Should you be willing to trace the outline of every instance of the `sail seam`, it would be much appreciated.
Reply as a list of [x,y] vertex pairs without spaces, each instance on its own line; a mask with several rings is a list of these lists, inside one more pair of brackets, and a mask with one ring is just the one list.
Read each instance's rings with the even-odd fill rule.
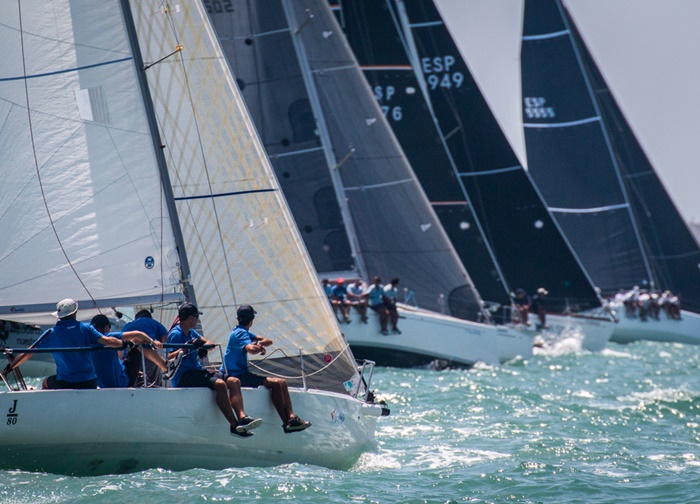
[[548,207],[549,211],[557,213],[594,213],[624,209],[630,207],[626,202],[621,204],[613,205],[591,208],[580,209],[568,208],[560,208]]
[[491,170],[475,172],[458,172],[459,177],[467,177],[487,175],[516,171],[524,169],[520,166],[515,166],[511,167],[504,168]]
[[284,157],[302,154],[315,152],[322,151],[322,147],[316,147],[318,148],[305,149],[301,149],[285,153],[273,154],[269,155],[269,159],[276,159]]
[[467,206],[469,205],[467,201],[430,201],[431,205],[436,206]]
[[203,195],[193,196],[179,197],[173,198],[177,201],[184,201],[202,199],[216,198],[239,195],[257,193],[274,192],[278,190],[274,188],[269,188],[267,189],[263,189],[231,192],[214,194]]
[[411,183],[414,181],[411,179],[404,179],[401,180],[383,183],[377,184],[358,186],[346,187],[342,188],[346,191],[352,191],[372,189],[402,184]]
[[104,62],[61,70],[57,71],[23,76],[0,78],[0,82],[24,80],[44,77],[80,71],[83,70],[93,68],[120,63],[132,60],[132,57],[128,57],[120,59],[108,61]]
[[394,70],[408,70],[412,71],[413,69],[411,65],[364,65],[360,66],[361,70],[366,71],[373,71]]
[[576,121],[565,122],[559,123],[523,123],[524,128],[560,128],[569,127],[596,122],[600,122],[601,119],[599,115],[592,117]]
[[444,24],[442,21],[428,21],[430,22],[414,23],[408,25],[412,28],[420,28],[425,27],[440,26]]
[[562,30],[562,31],[547,33],[548,34],[530,35],[522,36],[522,40],[525,41],[543,40],[548,39],[555,38],[568,35],[570,30]]

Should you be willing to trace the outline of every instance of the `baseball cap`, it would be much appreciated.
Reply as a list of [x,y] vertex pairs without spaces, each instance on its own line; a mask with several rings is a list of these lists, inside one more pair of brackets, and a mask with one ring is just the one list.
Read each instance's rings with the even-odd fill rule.
[[178,312],[178,316],[180,320],[184,320],[190,316],[198,316],[203,313],[198,310],[197,306],[191,303],[183,303],[179,308]]
[[255,317],[256,312],[251,305],[244,304],[239,307],[237,311],[237,318],[240,320],[250,320]]

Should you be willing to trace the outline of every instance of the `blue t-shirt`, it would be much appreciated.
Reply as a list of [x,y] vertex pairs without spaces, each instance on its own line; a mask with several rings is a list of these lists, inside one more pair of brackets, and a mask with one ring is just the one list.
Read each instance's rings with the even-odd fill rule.
[[[99,340],[103,335],[90,325],[73,319],[58,320],[54,327],[39,343],[36,347],[51,348],[87,347],[99,344]],[[95,379],[96,375],[91,356],[91,352],[52,352],[56,365],[58,379],[70,382],[80,382]]]
[[373,284],[367,289],[368,298],[368,302],[369,306],[374,306],[378,305],[382,303],[383,286],[379,285],[379,286]]
[[[197,349],[182,349],[186,354],[183,358],[178,370],[172,379],[173,386],[178,387],[180,379],[185,372],[192,370],[203,369],[198,358],[198,353]],[[187,335],[178,324],[172,328],[168,334],[167,343],[176,344],[184,344],[193,339],[197,339],[201,337],[194,329],[191,329]],[[171,348],[169,351],[173,351]]]
[[346,286],[343,284],[341,285],[335,285],[332,289],[331,293],[332,291],[333,296],[334,296],[340,300],[344,301],[347,297],[347,290]]
[[142,331],[154,340],[163,341],[163,338],[168,335],[168,330],[160,322],[148,317],[140,317],[126,324],[123,329],[124,332],[133,331]]
[[[100,351],[92,352],[92,359],[97,377],[98,385],[101,388],[124,388],[129,386],[129,379],[122,361],[118,357],[118,350],[104,350]],[[121,332],[106,334],[109,336],[121,339]]]
[[332,286],[329,284],[322,284],[322,286],[327,297],[330,299],[332,291]]
[[237,325],[230,334],[229,339],[224,357],[225,367],[222,365],[221,369],[222,373],[226,370],[231,376],[238,376],[248,372],[248,354],[244,347],[249,344],[253,343],[256,339],[256,335],[250,332],[244,327]]

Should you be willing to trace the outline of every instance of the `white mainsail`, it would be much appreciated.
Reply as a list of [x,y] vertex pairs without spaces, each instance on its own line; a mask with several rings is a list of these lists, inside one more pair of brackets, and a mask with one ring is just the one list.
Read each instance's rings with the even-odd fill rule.
[[4,41],[0,87],[0,171],[4,174],[0,201],[0,317],[37,323],[56,321],[46,313],[54,310],[57,301],[69,296],[80,300],[83,308],[95,303],[106,308],[136,298],[151,303],[172,292],[180,279],[171,222],[163,201],[160,181],[131,54],[119,8],[94,10],[92,2],[76,2],[58,7],[47,16],[45,1],[31,0],[20,3],[0,3],[0,40]]

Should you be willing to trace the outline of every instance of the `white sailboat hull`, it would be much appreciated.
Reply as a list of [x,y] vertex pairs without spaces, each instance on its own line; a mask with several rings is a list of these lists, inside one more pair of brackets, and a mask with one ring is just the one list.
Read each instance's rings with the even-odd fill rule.
[[[24,326],[20,327],[13,327],[8,330],[6,340],[4,337],[4,347],[16,349],[27,348],[34,343],[39,336],[43,333],[43,329],[38,329],[31,326]],[[41,353],[43,354],[36,354],[28,361],[21,366],[22,376],[29,377],[45,377],[56,373],[55,362],[51,354]],[[2,365],[3,368],[7,363],[6,361]],[[16,357],[21,356],[16,353]]]
[[350,466],[363,451],[375,447],[374,434],[376,420],[381,414],[381,406],[368,404],[345,395],[313,390],[290,389],[295,412],[314,425],[303,432],[285,434],[266,388],[243,389],[246,413],[264,420],[251,438],[230,436],[228,424],[216,406],[213,392],[208,389],[164,389],[119,389],[0,392],[0,411],[8,417],[0,421],[0,468],[80,475],[125,473],[154,468],[183,470],[195,467],[213,469],[248,466],[269,466],[295,462],[341,469]]
[[580,339],[581,349],[593,352],[601,351],[610,340],[617,324],[603,318],[574,315],[565,315],[547,314],[546,319],[547,329],[541,330],[536,329],[539,320],[537,315],[529,314],[530,327],[547,343],[555,342],[570,337]]
[[353,309],[350,324],[341,324],[341,328],[356,357],[373,360],[379,365],[402,367],[424,365],[429,364],[433,361],[443,361],[447,364],[469,367],[478,362],[494,365],[510,360],[516,357],[529,358],[532,354],[533,334],[510,327],[489,325],[467,321],[436,313],[400,305],[399,310],[400,319],[398,324],[401,334],[382,335],[380,331],[379,318],[372,310],[368,310],[369,323],[363,324]]
[[624,307],[618,304],[611,304],[619,319],[610,341],[621,343],[627,343],[644,340],[664,342],[670,342],[700,345],[700,315],[692,312],[682,311],[680,320],[675,320],[668,317],[662,311],[659,315],[659,321],[649,316],[645,322],[637,317],[633,318],[626,316]]

